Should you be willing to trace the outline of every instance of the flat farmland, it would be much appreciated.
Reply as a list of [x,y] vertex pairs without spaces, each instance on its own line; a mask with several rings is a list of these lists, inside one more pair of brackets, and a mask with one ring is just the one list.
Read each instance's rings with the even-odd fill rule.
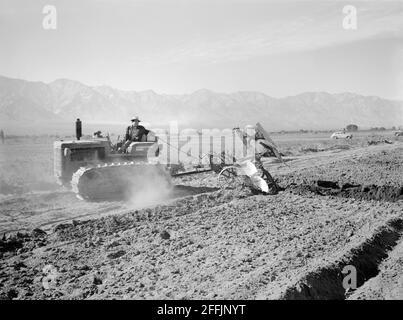
[[[286,166],[271,158],[265,159],[265,165],[285,190],[275,195],[254,194],[246,188],[218,189],[217,175],[211,172],[174,178],[171,196],[151,205],[140,207],[124,201],[87,202],[78,200],[69,190],[60,188],[54,183],[52,173],[52,141],[9,141],[0,147],[2,168],[0,181],[8,188],[2,189],[0,230],[7,235],[1,240],[0,281],[0,296],[21,299],[95,299],[99,298],[166,299],[231,299],[349,299],[393,297],[402,298],[400,289],[403,267],[398,257],[401,250],[403,224],[402,205],[403,143],[388,132],[381,134],[361,133],[351,140],[329,140],[329,134],[300,133],[271,135],[286,159]],[[343,276],[341,270],[347,265],[353,265],[359,270],[358,289],[354,292],[346,292],[342,285]],[[54,269],[56,280],[49,289],[43,290],[48,273]]]

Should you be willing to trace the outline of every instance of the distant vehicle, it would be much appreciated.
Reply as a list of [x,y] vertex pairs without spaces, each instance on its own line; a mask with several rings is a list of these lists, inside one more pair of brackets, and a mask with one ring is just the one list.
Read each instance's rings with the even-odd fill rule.
[[396,131],[394,134],[396,137],[401,136],[403,136],[403,131]]
[[340,131],[336,132],[334,132],[331,136],[330,138],[335,139],[352,139],[353,136],[352,133]]

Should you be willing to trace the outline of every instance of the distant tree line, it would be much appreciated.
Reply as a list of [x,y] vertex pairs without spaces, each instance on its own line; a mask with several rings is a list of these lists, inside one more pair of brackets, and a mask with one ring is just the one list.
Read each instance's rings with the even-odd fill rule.
[[[382,127],[371,127],[370,130],[373,131],[384,131],[389,129],[388,128]],[[389,130],[399,130],[402,128],[400,127],[398,127],[392,126]]]
[[384,127],[373,127],[369,129],[372,131],[384,131],[387,129]]
[[[346,131],[353,132],[358,131],[358,126],[354,124],[350,124],[345,127]],[[370,130],[373,131],[384,131],[388,130],[388,128],[382,127],[371,127]],[[397,130],[399,129],[394,126],[393,126],[389,129],[392,130]]]

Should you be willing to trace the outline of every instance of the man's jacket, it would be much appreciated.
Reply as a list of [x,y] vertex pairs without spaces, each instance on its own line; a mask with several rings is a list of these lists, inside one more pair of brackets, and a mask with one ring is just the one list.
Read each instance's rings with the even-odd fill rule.
[[131,125],[133,126],[128,126],[126,131],[125,140],[136,141],[141,141],[143,136],[144,135],[148,133],[148,129],[147,131],[143,126],[139,125],[137,126]]

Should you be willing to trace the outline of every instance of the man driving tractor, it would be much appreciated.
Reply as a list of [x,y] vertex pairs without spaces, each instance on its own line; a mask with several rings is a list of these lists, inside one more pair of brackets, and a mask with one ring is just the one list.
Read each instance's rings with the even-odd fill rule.
[[139,126],[140,120],[138,116],[135,117],[131,119],[132,124],[131,125],[127,127],[124,141],[122,147],[118,148],[121,153],[126,152],[126,150],[132,142],[135,142],[142,141],[143,137],[148,134],[149,130],[147,130],[144,126],[140,125]]

